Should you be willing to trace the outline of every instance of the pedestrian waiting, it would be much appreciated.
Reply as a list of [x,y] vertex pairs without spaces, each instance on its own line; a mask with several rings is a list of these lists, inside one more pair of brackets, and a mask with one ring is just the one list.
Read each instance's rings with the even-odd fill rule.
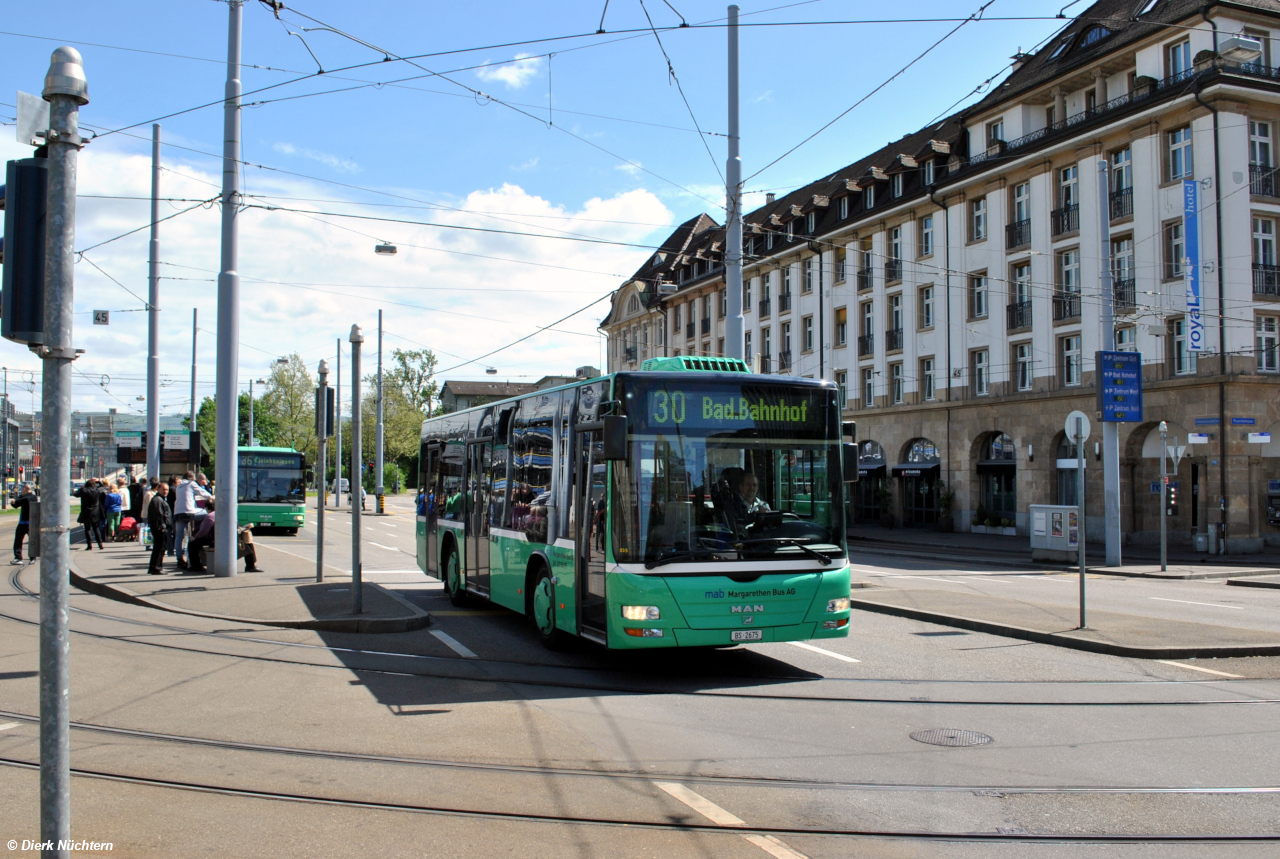
[[20,488],[18,497],[13,501],[13,506],[19,510],[19,519],[15,535],[13,547],[14,557],[12,564],[21,564],[23,560],[23,542],[29,533],[30,517],[30,505],[36,499],[29,483],[23,483]]

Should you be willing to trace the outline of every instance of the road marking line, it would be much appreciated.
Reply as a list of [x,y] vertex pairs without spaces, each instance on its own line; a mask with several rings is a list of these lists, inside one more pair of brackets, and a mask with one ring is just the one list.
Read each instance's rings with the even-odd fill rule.
[[[682,784],[666,782],[654,782],[661,789],[719,826],[742,827],[747,825],[744,821]],[[749,835],[745,834],[741,837],[778,859],[809,859],[805,855],[795,851],[773,836]]]
[[463,658],[478,658],[475,653],[447,634],[441,631],[432,630],[431,634]]
[[1166,660],[1157,660],[1158,663],[1189,669],[1233,679],[1245,679],[1244,676],[1187,664],[1181,662]]
[[925,580],[939,581],[951,583],[966,583],[962,581],[925,576],[913,575],[888,575],[884,577],[902,579]]
[[1237,610],[1243,610],[1243,607],[1212,603],[1201,602],[1181,600],[1169,598],[1149,597],[1151,599],[1161,601],[1166,601],[1187,604],[1215,607],[1219,607]]
[[791,645],[834,658],[843,661],[851,663],[860,663],[860,660],[802,642],[785,642]]
[[18,727],[20,723],[14,722],[0,724],[0,731],[7,730],[13,728]]
[[404,551],[396,547],[393,547],[371,541],[366,541],[371,545],[391,551],[401,552]]

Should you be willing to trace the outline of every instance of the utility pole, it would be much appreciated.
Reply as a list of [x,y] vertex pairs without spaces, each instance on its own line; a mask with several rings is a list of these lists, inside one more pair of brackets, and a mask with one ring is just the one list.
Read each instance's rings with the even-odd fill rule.
[[744,360],[743,281],[742,264],[743,248],[742,209],[741,194],[742,190],[739,115],[739,7],[731,4],[728,8],[728,155],[726,166],[726,199],[728,215],[725,256],[728,313],[725,328],[725,357]]
[[382,321],[383,311],[379,308],[378,316],[377,395],[376,416],[375,485],[376,507],[376,513],[380,515],[385,513],[384,500],[385,491],[384,480],[384,420],[382,364],[382,344],[383,334]]
[[335,481],[334,485],[335,507],[340,507],[341,503],[342,447],[341,410],[341,338],[337,338],[337,352],[335,386]]
[[43,344],[38,351],[43,360],[42,437],[48,443],[42,457],[43,482],[50,488],[41,502],[40,629],[40,749],[41,841],[53,842],[53,849],[43,850],[43,857],[69,857],[70,821],[69,667],[69,632],[68,628],[70,437],[73,343],[74,266],[77,158],[82,143],[78,131],[78,108],[90,101],[80,53],[70,46],[54,50],[42,94],[51,104],[47,137],[49,166],[46,228]]
[[324,473],[327,469],[326,448],[329,427],[327,418],[328,390],[328,364],[323,358],[318,365],[318,377],[319,381],[316,400],[316,414],[319,478],[317,482],[317,536],[316,581],[321,583],[324,578],[324,525],[326,482]]
[[216,398],[216,483],[218,519],[215,530],[215,560],[213,572],[216,577],[231,577],[237,574],[238,468],[237,444],[238,419],[239,288],[237,219],[240,202],[240,149],[241,127],[240,102],[241,29],[243,0],[229,0],[229,20],[227,78],[225,90],[221,254],[221,269],[218,279]]
[[361,432],[361,381],[360,372],[361,348],[364,338],[359,325],[352,325],[350,337],[352,351],[351,368],[351,393],[353,416],[351,438],[351,490],[350,501],[352,521],[352,574],[353,614],[362,614],[361,520],[361,507],[356,502],[355,488],[361,474],[362,445]]
[[[3,401],[3,424],[0,424],[0,448],[3,452],[0,456],[0,480],[3,484],[2,489],[7,490],[8,467],[10,467],[8,422],[9,414],[9,401],[7,393],[7,366],[3,370],[4,385],[2,397]],[[6,509],[8,495],[7,491],[0,491],[0,509]],[[14,473],[16,479],[16,468]]]
[[1161,421],[1159,425],[1159,431],[1161,439],[1160,494],[1160,560],[1162,573],[1167,571],[1167,503],[1168,481],[1166,468],[1167,446],[1167,421]]
[[[197,429],[196,425],[198,410],[196,387],[197,367],[198,308],[193,308],[192,341],[191,386],[191,396],[189,426],[189,430],[193,432]],[[158,465],[154,474],[159,477]]]
[[1077,452],[1077,469],[1076,473],[1078,504],[1078,531],[1079,603],[1080,629],[1087,629],[1086,606],[1086,535],[1085,474],[1083,417],[1075,417],[1075,437]]
[[160,451],[159,408],[160,395],[159,374],[159,227],[160,143],[161,126],[157,123],[152,125],[151,215],[148,274],[149,291],[147,312],[148,326],[146,445],[147,476],[159,476]]
[[[1105,545],[1106,563],[1108,567],[1120,566],[1122,561],[1120,501],[1119,426],[1114,422],[1103,419],[1102,424],[1102,439]],[[1115,351],[1114,294],[1111,260],[1109,193],[1109,166],[1106,157],[1098,161],[1099,220],[1100,225],[1101,311],[1102,350]],[[1095,366],[1095,385],[1102,386],[1102,368]]]

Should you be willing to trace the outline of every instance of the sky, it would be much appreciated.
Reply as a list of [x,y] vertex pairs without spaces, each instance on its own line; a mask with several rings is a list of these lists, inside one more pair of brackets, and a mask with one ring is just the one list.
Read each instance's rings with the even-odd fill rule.
[[[378,310],[384,311],[383,350],[432,348],[439,358],[440,378],[532,381],[587,365],[604,368],[604,340],[597,329],[616,290],[676,225],[703,211],[723,223],[723,170],[727,149],[726,4],[685,0],[576,0],[445,3],[434,0],[288,0],[278,12],[259,0],[243,6],[243,209],[239,215],[241,278],[239,385],[267,376],[276,358],[296,353],[311,369],[342,354],[344,388],[349,387],[350,326],[363,327],[365,370],[375,368]],[[38,0],[6,8],[0,39],[0,159],[30,157],[13,131],[17,91],[39,94],[53,47],[67,43],[82,51],[91,100],[80,112],[82,132],[96,135],[80,154],[75,275],[75,410],[145,411],[151,123],[161,123],[161,412],[181,415],[189,410],[193,311],[198,312],[197,397],[213,396],[220,230],[219,194],[228,12],[227,0]],[[1033,49],[1063,26],[1060,0],[922,0],[906,6],[851,0],[741,2],[741,142],[747,209],[830,172],[974,100],[1005,76],[1012,53]],[[40,364],[24,347],[3,341],[0,356],[17,407],[39,406]],[[108,326],[92,325],[93,310],[111,310]],[[394,257],[374,254],[381,241],[397,245]]]

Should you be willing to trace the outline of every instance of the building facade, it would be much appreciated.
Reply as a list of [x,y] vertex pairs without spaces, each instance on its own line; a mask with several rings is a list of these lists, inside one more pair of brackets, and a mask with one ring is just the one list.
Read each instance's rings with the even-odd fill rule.
[[[1074,408],[1095,415],[1095,352],[1101,349],[1103,303],[1113,306],[1116,348],[1142,354],[1145,421],[1121,424],[1121,529],[1132,543],[1159,539],[1160,420],[1172,441],[1193,442],[1173,474],[1177,502],[1169,521],[1175,542],[1217,528],[1230,552],[1257,551],[1280,536],[1280,274],[1275,249],[1280,202],[1274,137],[1280,132],[1280,75],[1271,58],[1280,36],[1280,2],[1191,3],[1178,0],[1102,0],[1085,11],[1034,55],[1017,55],[1012,73],[983,100],[745,216],[743,300],[746,356],[760,371],[831,379],[842,388],[847,417],[858,421],[863,479],[854,490],[857,517],[909,526],[1029,528],[1028,504],[1076,503],[1076,450],[1064,436],[1063,420]],[[723,267],[724,229],[705,216],[687,223],[617,291],[606,322],[610,370],[634,368],[649,354],[722,354],[727,305]],[[1086,521],[1091,537],[1102,533],[1102,452],[1089,440],[1085,452]],[[1200,280],[1200,325],[1188,307],[1188,273]],[[1194,217],[1186,218],[1188,188],[1195,190]]]

